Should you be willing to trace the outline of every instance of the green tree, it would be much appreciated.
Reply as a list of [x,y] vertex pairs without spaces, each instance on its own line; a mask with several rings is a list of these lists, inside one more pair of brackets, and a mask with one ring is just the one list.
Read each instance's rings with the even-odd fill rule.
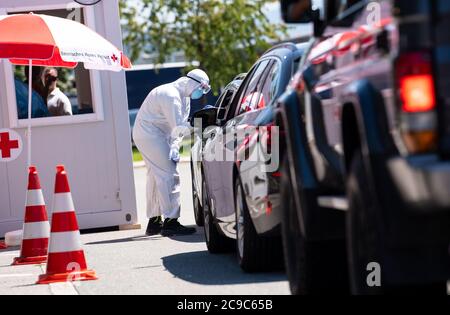
[[120,4],[125,46],[134,61],[143,53],[157,53],[156,63],[164,63],[173,52],[182,51],[189,62],[200,62],[200,68],[205,70],[210,76],[213,87],[216,92],[238,74],[247,71],[262,53],[285,34],[286,30],[284,25],[272,25],[263,12],[264,5],[273,1],[265,0],[140,0],[137,7],[135,1],[120,0]]

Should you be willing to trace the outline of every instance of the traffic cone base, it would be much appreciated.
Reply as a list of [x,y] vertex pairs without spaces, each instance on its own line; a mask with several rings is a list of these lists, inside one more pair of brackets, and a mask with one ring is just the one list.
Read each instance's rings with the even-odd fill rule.
[[[50,253],[48,257],[47,270],[47,274],[39,277],[37,284],[45,284],[61,282],[86,281],[98,279],[94,270],[87,270],[87,267],[84,252],[81,250],[77,251],[58,253]],[[66,266],[67,272],[58,272],[61,268],[61,266]]]
[[47,257],[49,238],[44,239],[37,239],[23,240],[22,245],[22,251],[29,253],[29,257],[19,257],[15,258],[12,264],[14,266],[22,265],[39,264],[46,263]]
[[35,256],[37,257],[21,258],[20,257],[14,258],[12,265],[12,266],[29,265],[42,264],[46,263],[47,259],[47,256]]
[[39,276],[39,279],[37,283],[38,285],[47,284],[65,282],[83,281],[98,280],[98,278],[96,275],[95,271],[91,270],[84,270],[86,271],[73,272],[69,272],[61,274],[45,275],[43,275]]

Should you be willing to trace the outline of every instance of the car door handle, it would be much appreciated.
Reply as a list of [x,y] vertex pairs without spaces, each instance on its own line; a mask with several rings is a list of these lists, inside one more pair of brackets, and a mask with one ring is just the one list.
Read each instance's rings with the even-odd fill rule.
[[236,126],[236,121],[232,121],[226,125],[227,128],[231,128]]
[[239,131],[245,130],[250,127],[249,126],[248,124],[242,124],[244,125],[240,125],[235,128]]

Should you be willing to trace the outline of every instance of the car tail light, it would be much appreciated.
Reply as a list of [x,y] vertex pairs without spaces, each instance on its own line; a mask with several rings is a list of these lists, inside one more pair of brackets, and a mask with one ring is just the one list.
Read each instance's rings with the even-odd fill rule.
[[402,110],[408,113],[417,113],[430,111],[435,109],[436,103],[435,91],[431,60],[431,56],[427,53],[416,52],[414,53],[406,53],[399,58],[396,65],[396,72]]
[[411,113],[429,111],[435,109],[435,102],[434,83],[432,75],[428,74],[424,74],[422,75],[413,75],[407,76],[401,79],[400,83],[400,87],[403,109],[406,112],[413,112]]
[[427,153],[435,150],[438,142],[436,116],[436,95],[431,54],[427,52],[409,52],[401,55],[398,59],[395,66],[396,79],[401,111],[401,131],[403,140],[408,151],[413,154]]

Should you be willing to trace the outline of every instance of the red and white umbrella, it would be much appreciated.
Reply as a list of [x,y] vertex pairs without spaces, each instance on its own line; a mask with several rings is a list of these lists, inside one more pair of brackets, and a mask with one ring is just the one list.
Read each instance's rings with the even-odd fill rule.
[[120,71],[131,67],[131,62],[118,48],[94,31],[82,24],[71,20],[51,16],[29,13],[31,14],[23,14],[0,16],[0,58],[7,59],[15,65],[30,65],[29,77],[28,124],[28,162],[31,166],[31,132],[32,84],[31,80],[32,66],[45,66],[75,68],[79,63],[83,63],[86,69],[99,70]]

